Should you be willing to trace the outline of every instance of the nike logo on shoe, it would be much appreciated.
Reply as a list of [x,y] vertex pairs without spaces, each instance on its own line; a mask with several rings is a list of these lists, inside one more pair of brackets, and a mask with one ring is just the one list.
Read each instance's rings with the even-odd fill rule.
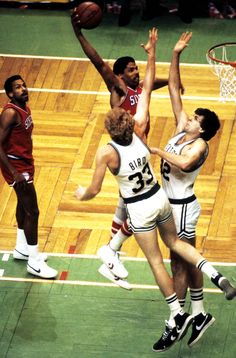
[[37,273],[40,273],[42,271],[39,269],[37,270],[28,264],[29,267]]
[[203,327],[207,319],[207,316],[206,316],[202,324],[199,326],[196,325],[196,330],[200,331]]
[[172,340],[170,341],[175,341],[177,337],[172,335],[171,335],[170,339]]
[[176,325],[176,330],[178,335],[181,331],[181,328],[180,330]]
[[111,271],[114,267],[114,264],[112,263],[108,263],[108,266]]

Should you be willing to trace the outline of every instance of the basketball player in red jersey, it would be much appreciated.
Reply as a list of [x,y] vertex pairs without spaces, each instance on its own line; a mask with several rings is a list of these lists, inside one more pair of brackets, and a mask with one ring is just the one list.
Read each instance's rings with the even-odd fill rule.
[[[110,108],[119,107],[129,111],[133,115],[135,114],[139,97],[142,91],[143,81],[140,80],[138,67],[132,57],[127,56],[118,58],[115,62],[112,69],[107,62],[104,61],[84,36],[79,26],[79,22],[78,15],[74,12],[71,17],[73,27],[75,34],[79,41],[84,52],[93,64],[102,77],[110,93]],[[126,238],[130,237],[132,234],[129,230],[126,220],[126,211],[122,198],[119,198],[118,204],[113,218],[111,230],[112,239],[109,243],[109,245],[102,247],[106,250],[111,250],[115,255],[114,260],[118,259],[117,252]],[[168,79],[159,79],[155,78],[153,86],[153,90],[166,86],[168,83]],[[114,276],[109,276],[109,271],[102,265],[100,273],[113,281]],[[148,134],[150,128],[149,115],[148,113],[148,123],[146,129],[146,134]],[[115,276],[115,282],[119,284],[120,281]],[[124,273],[128,274],[125,269]]]
[[2,174],[7,183],[14,188],[17,198],[16,216],[17,224],[17,233],[16,246],[12,256],[16,259],[27,261],[27,271],[32,274],[44,278],[53,278],[57,275],[57,271],[47,265],[45,261],[47,258],[46,254],[39,254],[38,249],[38,223],[39,211],[37,201],[37,196],[33,182],[34,174],[34,161],[32,153],[32,137],[33,123],[30,110],[26,103],[28,100],[28,90],[24,81],[20,75],[14,75],[6,80],[4,86],[5,91],[10,100],[3,109],[0,118],[0,163]]

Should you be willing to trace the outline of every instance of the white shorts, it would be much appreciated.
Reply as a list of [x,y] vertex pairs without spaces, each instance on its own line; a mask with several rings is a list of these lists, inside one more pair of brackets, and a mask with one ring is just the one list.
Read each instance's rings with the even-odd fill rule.
[[180,239],[183,238],[190,240],[190,241],[195,238],[196,233],[196,227],[200,213],[201,209],[199,204],[197,200],[195,198],[195,200],[189,203],[179,204],[171,204],[173,214],[175,222],[177,232]]
[[150,197],[133,203],[127,203],[126,206],[128,219],[130,228],[134,233],[138,233],[150,231],[154,230],[158,225],[168,220],[172,214],[171,206],[167,197],[163,189],[161,187],[157,192]]

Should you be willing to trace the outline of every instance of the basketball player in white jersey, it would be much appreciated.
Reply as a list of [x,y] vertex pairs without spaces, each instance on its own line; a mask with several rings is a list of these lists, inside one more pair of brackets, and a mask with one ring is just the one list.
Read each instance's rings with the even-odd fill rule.
[[[206,141],[210,140],[216,133],[220,127],[220,123],[216,114],[208,109],[198,108],[190,118],[183,109],[179,88],[180,80],[179,58],[181,53],[187,46],[192,34],[190,33],[183,33],[173,50],[173,55],[169,75],[169,91],[174,115],[176,123],[176,128],[174,137],[170,139],[164,150],[157,149],[152,148],[152,152],[158,154],[162,158],[161,163],[162,185],[170,201],[179,238],[195,246],[196,242],[195,232],[197,223],[200,213],[200,206],[194,193],[193,186],[201,167],[208,155],[208,145]],[[203,302],[203,273],[171,251],[171,265],[174,281],[174,285],[177,295],[182,307],[184,306],[188,286],[190,291],[193,320],[192,327],[192,334],[187,344],[191,347],[199,340],[208,327],[210,327],[215,321],[211,314],[205,312]],[[155,344],[156,350],[164,350],[168,348],[172,345],[171,337],[173,328],[176,324],[172,316],[168,322],[166,320],[166,328],[161,338]]]
[[144,47],[148,55],[148,59],[143,90],[138,103],[137,111],[134,116],[120,108],[114,108],[106,115],[105,125],[111,137],[111,142],[99,149],[97,153],[95,170],[90,185],[86,188],[79,186],[76,192],[77,199],[84,201],[94,198],[100,192],[107,167],[116,178],[121,195],[126,205],[129,222],[137,242],[147,258],[155,278],[174,318],[176,326],[172,331],[172,342],[182,339],[192,321],[192,316],[182,310],[173,287],[173,283],[164,265],[157,239],[157,226],[162,239],[169,248],[190,263],[194,264],[207,275],[217,287],[221,288],[227,299],[233,299],[236,295],[236,289],[200,255],[194,247],[178,238],[170,204],[164,191],[157,182],[150,163],[150,152],[146,144],[146,137],[145,132],[147,121],[147,114],[150,102],[151,91],[155,73],[155,46],[157,39],[157,31],[154,27],[150,33],[148,42]]

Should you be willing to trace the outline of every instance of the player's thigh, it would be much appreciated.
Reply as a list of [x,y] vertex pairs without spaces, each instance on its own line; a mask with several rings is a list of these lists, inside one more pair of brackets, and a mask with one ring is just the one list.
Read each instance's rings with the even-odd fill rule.
[[139,233],[135,233],[134,235],[137,242],[141,249],[148,260],[150,262],[157,260],[159,261],[162,260],[162,257],[157,238],[157,231],[155,228],[154,230],[146,232]]

